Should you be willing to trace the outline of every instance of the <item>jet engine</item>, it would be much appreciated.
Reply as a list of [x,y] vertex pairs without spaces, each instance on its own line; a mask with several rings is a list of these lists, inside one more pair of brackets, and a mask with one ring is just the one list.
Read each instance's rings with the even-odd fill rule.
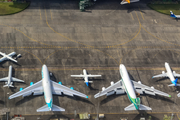
[[106,90],[105,89],[105,87],[102,87],[102,91]]
[[115,83],[112,81],[111,84],[112,85]]
[[141,81],[138,81],[139,84],[142,84]]
[[162,71],[162,74],[166,73],[164,72],[166,71]]

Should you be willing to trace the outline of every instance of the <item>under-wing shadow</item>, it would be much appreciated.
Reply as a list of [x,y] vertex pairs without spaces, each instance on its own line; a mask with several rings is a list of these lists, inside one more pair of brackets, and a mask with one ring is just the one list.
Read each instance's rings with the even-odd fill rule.
[[20,105],[26,102],[27,101],[34,99],[34,98],[42,96],[44,94],[40,95],[35,95],[34,97],[32,93],[30,96],[27,96],[23,98],[17,102],[16,102],[15,106],[16,106]]
[[0,99],[0,104],[5,104],[5,102],[1,100]]
[[[70,118],[62,114],[59,114],[60,111],[52,111],[55,115],[50,116],[48,119],[46,118],[48,117],[43,118],[49,120],[54,119],[60,118],[63,119],[68,119],[69,120]],[[63,112],[63,111],[62,110],[62,112]],[[57,116],[57,114],[58,114],[58,115]],[[74,115],[73,114],[73,116],[74,116]]]
[[75,96],[70,96],[62,94],[63,95],[56,95],[54,96],[64,97],[65,96],[69,98],[77,101],[81,101],[89,104],[94,105],[93,103],[86,99],[78,96],[73,95]]
[[163,96],[157,95],[154,96],[154,95],[153,95],[144,94],[140,96],[149,96],[151,98],[158,99],[172,103],[176,104],[175,103],[175,102]]
[[140,118],[143,118],[151,120],[160,120],[160,119],[156,117],[151,114],[149,114],[145,111],[139,111],[141,110],[137,111],[140,113],[136,115],[138,116],[136,116],[131,120],[140,120]]
[[155,81],[158,82],[168,79],[167,77],[164,77],[158,80]]
[[93,83],[89,83],[89,86],[88,86],[90,90],[98,90],[100,89],[96,89],[91,86],[92,84]]
[[124,95],[126,94],[122,94],[118,95],[114,94],[109,96],[108,96],[100,102],[100,105],[106,104],[108,102],[114,100],[114,99],[123,95]]
[[15,93],[15,91],[14,90],[18,87],[10,87],[9,90],[10,88],[11,92]]
[[57,82],[57,80],[53,73],[49,71],[50,79],[55,82]]

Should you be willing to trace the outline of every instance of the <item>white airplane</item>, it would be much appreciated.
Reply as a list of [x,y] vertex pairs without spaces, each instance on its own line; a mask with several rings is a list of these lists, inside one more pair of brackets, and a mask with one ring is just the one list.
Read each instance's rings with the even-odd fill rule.
[[128,106],[124,109],[125,111],[136,110],[152,110],[151,108],[144,105],[140,104],[140,98],[135,95],[138,94],[146,94],[155,95],[157,94],[169,97],[172,97],[169,94],[162,92],[158,90],[154,89],[154,87],[149,87],[145,85],[141,84],[140,80],[139,82],[132,81],[129,77],[128,73],[124,65],[122,64],[121,63],[119,68],[120,70],[120,74],[122,79],[115,83],[113,82],[111,82],[111,86],[110,86],[107,88],[103,87],[101,92],[100,92],[93,96],[96,98],[97,98],[101,96],[106,95],[108,96],[116,93],[117,94],[122,94],[126,93],[129,99],[132,104]]
[[162,71],[162,74],[154,76],[151,78],[164,77],[169,77],[172,83],[173,84],[167,85],[170,86],[180,86],[180,84],[177,84],[178,78],[175,79],[174,77],[180,77],[180,74],[177,74],[174,70],[173,73],[168,63],[166,62],[165,61],[165,66],[167,73],[164,72],[166,71]]
[[69,88],[60,84],[57,83],[51,80],[50,79],[49,73],[48,69],[46,65],[43,65],[42,68],[42,72],[41,70],[42,76],[42,80],[34,84],[31,81],[31,86],[28,87],[24,89],[20,88],[20,91],[10,96],[9,95],[9,99],[15,98],[20,96],[24,96],[23,97],[31,95],[33,92],[33,95],[39,95],[44,94],[44,96],[46,104],[42,107],[38,109],[37,108],[37,112],[54,111],[65,111],[65,109],[57,106],[53,104],[53,98],[52,94],[57,95],[62,95],[62,93],[66,95],[72,96],[74,95],[86,98],[88,98],[89,97],[84,94],[74,90],[73,88]]
[[6,60],[10,60],[17,63],[17,61],[16,60],[12,58],[15,54],[16,56],[16,52],[13,52],[7,55],[4,53],[0,52],[0,55],[4,56],[0,59],[0,62],[2,62]]
[[84,79],[84,81],[88,87],[89,85],[89,83],[93,83],[93,81],[89,81],[88,78],[89,77],[101,77],[101,75],[92,75],[90,74],[88,75],[86,70],[84,68],[83,71],[83,76],[82,74],[78,75],[71,75],[71,77],[83,77]]
[[171,11],[170,10],[171,16],[170,14],[171,17],[179,19],[180,17],[180,15],[176,15]]
[[9,66],[9,70],[8,77],[2,78],[1,77],[0,82],[5,82],[6,85],[2,86],[5,87],[9,87],[7,88],[11,87],[15,87],[11,84],[13,84],[13,82],[23,82],[25,81],[12,77],[12,66]]
[[121,4],[120,2],[121,5],[130,3],[134,2],[138,2],[140,0],[122,0]]

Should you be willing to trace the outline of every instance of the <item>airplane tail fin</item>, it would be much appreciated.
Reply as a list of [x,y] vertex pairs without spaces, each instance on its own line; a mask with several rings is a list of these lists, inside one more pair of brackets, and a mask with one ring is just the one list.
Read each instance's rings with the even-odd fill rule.
[[[135,107],[133,103],[131,105],[127,106],[124,110],[126,111],[137,110]],[[150,107],[140,104],[139,105],[139,109],[138,110],[152,110]]]
[[170,10],[171,16],[172,17],[176,18],[175,14],[171,11]]
[[52,111],[65,111],[65,109],[60,107],[53,104],[51,109],[49,108],[47,104],[43,106],[42,107],[37,109],[37,112],[41,112]]
[[180,86],[180,84],[176,84],[178,80],[178,78],[177,78],[173,81],[171,82],[174,83],[167,86]]

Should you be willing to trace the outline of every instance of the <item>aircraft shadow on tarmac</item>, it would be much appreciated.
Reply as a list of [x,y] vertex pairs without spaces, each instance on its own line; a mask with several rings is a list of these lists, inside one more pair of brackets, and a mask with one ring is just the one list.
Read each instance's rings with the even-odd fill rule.
[[131,119],[134,120],[140,120],[140,118],[143,118],[151,120],[161,120],[156,117],[147,113],[146,111],[137,111],[140,113],[138,114],[133,118]]
[[0,67],[5,68],[3,65],[4,64],[7,62],[12,62],[9,64],[14,64],[20,66],[22,66],[20,64],[9,60],[4,60],[6,61],[0,62]]
[[125,94],[118,95],[114,94],[113,95],[107,96],[105,99],[101,100],[100,105],[106,104],[107,103],[113,100],[118,97],[125,95]]

